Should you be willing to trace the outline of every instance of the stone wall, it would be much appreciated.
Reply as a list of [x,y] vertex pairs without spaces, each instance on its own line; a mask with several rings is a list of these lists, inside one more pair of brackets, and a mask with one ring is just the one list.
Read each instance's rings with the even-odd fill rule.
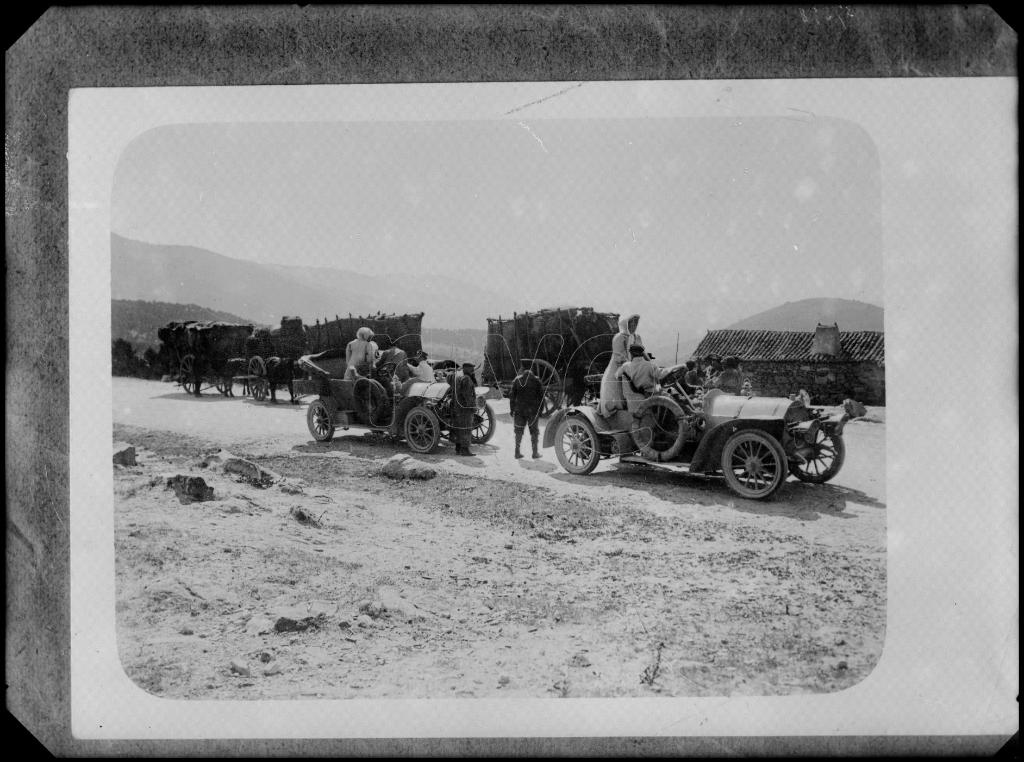
[[802,388],[807,390],[814,404],[840,404],[847,396],[868,405],[885,405],[885,385],[884,368],[873,362],[842,362],[752,361],[743,360],[741,376],[750,379],[755,393],[759,396],[788,396]]

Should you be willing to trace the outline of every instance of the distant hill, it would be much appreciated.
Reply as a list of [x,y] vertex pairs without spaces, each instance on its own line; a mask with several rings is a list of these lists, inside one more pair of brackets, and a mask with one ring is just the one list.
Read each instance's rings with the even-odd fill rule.
[[460,282],[447,277],[398,274],[382,276],[368,276],[337,268],[263,264],[228,257],[197,247],[146,243],[111,234],[111,291],[114,300],[141,300],[204,305],[213,310],[250,316],[260,324],[277,325],[283,315],[300,315],[308,325],[318,318],[334,319],[335,315],[424,312],[424,327],[453,328],[485,326],[484,318],[503,298],[478,282]]
[[111,306],[111,339],[122,338],[131,343],[135,351],[141,354],[147,346],[157,349],[159,345],[157,330],[168,322],[191,320],[224,322],[259,325],[261,323],[231,313],[209,309],[195,304],[183,304],[137,300],[125,300],[113,299]]
[[729,325],[726,329],[741,330],[813,331],[817,323],[838,323],[840,331],[884,331],[884,311],[881,307],[860,301],[834,298],[812,298],[792,302],[761,312]]

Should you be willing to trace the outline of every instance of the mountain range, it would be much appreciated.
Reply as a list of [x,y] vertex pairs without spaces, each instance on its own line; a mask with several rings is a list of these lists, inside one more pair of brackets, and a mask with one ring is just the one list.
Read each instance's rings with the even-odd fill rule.
[[[423,312],[423,343],[431,355],[482,355],[486,334],[486,317],[494,316],[510,298],[486,287],[486,283],[460,281],[451,277],[402,274],[371,276],[333,268],[263,264],[231,258],[197,247],[146,243],[111,234],[112,338],[124,338],[139,346],[157,346],[156,328],[176,319],[219,320],[277,327],[283,315],[300,315],[306,323],[351,314]],[[837,323],[842,331],[883,330],[883,308],[862,301],[823,297],[789,302],[749,315],[749,311],[772,304],[766,293],[732,293],[730,298],[711,298],[696,289],[683,299],[654,290],[646,295],[640,331],[660,363],[689,357],[708,329],[813,330],[817,323]],[[609,309],[606,305],[593,304],[596,309]]]
[[139,300],[202,305],[210,309],[245,316],[259,324],[278,325],[282,315],[299,315],[308,323],[338,315],[425,312],[424,327],[456,328],[480,326],[502,296],[482,285],[440,276],[396,274],[384,276],[369,276],[334,268],[260,264],[228,257],[197,247],[146,243],[111,234],[111,291],[113,300]]

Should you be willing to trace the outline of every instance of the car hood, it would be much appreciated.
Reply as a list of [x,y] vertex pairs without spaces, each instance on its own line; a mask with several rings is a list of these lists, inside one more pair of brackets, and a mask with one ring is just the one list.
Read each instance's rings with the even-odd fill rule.
[[761,397],[750,397],[712,392],[704,396],[703,409],[709,423],[713,426],[732,419],[783,419],[794,402],[787,398]]

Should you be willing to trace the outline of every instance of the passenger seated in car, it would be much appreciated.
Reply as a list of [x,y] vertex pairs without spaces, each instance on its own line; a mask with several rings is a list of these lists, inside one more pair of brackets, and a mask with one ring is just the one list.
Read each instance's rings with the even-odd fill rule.
[[742,382],[739,366],[739,359],[734,356],[728,356],[722,362],[724,368],[715,378],[712,384],[712,388],[717,388],[728,394],[736,395],[740,394]]
[[667,372],[645,357],[645,348],[641,345],[635,344],[629,347],[630,359],[616,371],[616,377],[621,379],[622,389],[627,405],[627,410],[632,413],[638,404],[661,389],[659,382]]
[[435,378],[433,369],[428,361],[428,356],[426,352],[419,350],[414,357],[409,358],[408,365],[413,377],[420,381],[431,383],[435,382]]
[[357,338],[349,342],[346,348],[346,379],[353,379],[359,376],[370,377],[378,358],[378,344],[373,341],[374,333],[369,327],[360,327],[357,332]]

